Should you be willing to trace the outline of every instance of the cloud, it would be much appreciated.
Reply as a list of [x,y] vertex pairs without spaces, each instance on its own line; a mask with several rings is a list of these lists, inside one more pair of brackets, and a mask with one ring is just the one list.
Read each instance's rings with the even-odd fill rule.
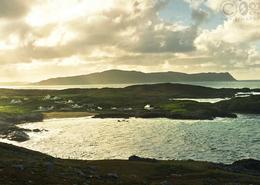
[[248,29],[248,33],[244,30],[238,25],[234,25],[229,22],[225,22],[227,23],[222,26],[220,26],[216,29],[211,31],[205,30],[196,38],[195,43],[197,48],[197,52],[209,56],[208,61],[212,63],[216,64],[215,68],[221,68],[225,69],[229,71],[240,69],[249,69],[258,68],[258,64],[260,60],[260,56],[259,52],[256,48],[254,42],[259,39],[259,35],[253,33],[253,30]]
[[[211,30],[206,29],[202,26],[208,23],[209,16],[213,16],[221,12],[218,8],[220,1],[185,1],[191,3],[191,14],[186,16],[191,18],[195,24],[185,25],[179,22],[167,21],[161,18],[160,13],[168,4],[170,0],[137,0],[133,1],[117,0],[107,0],[105,7],[100,4],[103,0],[55,0],[47,2],[37,0],[2,0],[0,4],[0,9],[4,7],[8,13],[0,12],[0,27],[0,70],[2,77],[12,73],[16,73],[15,78],[21,77],[26,80],[35,75],[39,81],[42,78],[81,74],[114,68],[143,70],[147,71],[170,70],[195,72],[208,71],[236,71],[244,68],[251,69],[259,67],[259,52],[254,43],[260,39],[259,20],[249,21],[235,21],[227,17],[224,23]],[[13,7],[6,7],[12,1]],[[202,4],[209,9],[201,8]],[[27,74],[22,76],[22,70]],[[16,8],[17,12],[12,9]]]
[[[254,13],[250,8],[248,14],[244,15],[242,13],[238,8],[236,13],[231,16],[225,15],[222,8],[224,4],[231,1],[225,1],[221,0],[213,1],[209,0],[206,5],[216,12],[220,13],[226,16],[226,19],[222,25],[218,25],[216,29],[208,30],[206,29],[202,30],[194,42],[198,53],[202,53],[210,57],[208,60],[209,61],[216,64],[215,68],[223,68],[230,71],[235,71],[248,69],[249,70],[256,68],[259,68],[260,56],[259,49],[256,48],[256,43],[260,44],[259,43],[260,37],[260,23],[259,19],[254,16],[255,11]],[[239,7],[240,1],[232,1],[234,4],[234,6]],[[247,2],[255,3],[258,1],[252,0]]]
[[208,19],[209,15],[207,12],[200,9],[192,9],[192,15],[193,21],[194,19],[197,25],[198,23],[198,25],[202,23]]
[[199,7],[201,7],[199,6],[207,1],[208,0],[183,0],[188,3],[189,3],[192,9],[197,9]]
[[22,16],[26,15],[26,14],[29,10],[29,5],[28,1],[31,1],[29,0],[1,0],[0,3],[0,18],[4,18],[11,19],[18,18]]
[[[121,0],[116,0],[116,6],[107,10],[99,11],[90,15],[82,16],[60,23],[54,23],[39,27],[35,27],[23,22],[18,22],[14,24],[8,24],[0,28],[1,32],[2,38],[11,38],[16,37],[19,43],[13,48],[0,51],[0,56],[2,62],[9,63],[29,62],[35,59],[51,59],[69,57],[77,54],[86,55],[96,48],[112,47],[132,53],[154,53],[169,52],[174,53],[185,52],[189,52],[195,49],[193,42],[197,35],[197,27],[183,27],[175,23],[167,23],[159,18],[158,11],[166,5],[167,1],[136,1],[129,4],[125,3]],[[14,26],[18,29],[13,29]],[[11,32],[7,30],[13,30]]]

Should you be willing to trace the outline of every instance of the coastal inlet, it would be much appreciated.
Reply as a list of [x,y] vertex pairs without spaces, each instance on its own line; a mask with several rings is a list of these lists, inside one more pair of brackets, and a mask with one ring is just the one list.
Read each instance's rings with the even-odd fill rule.
[[22,143],[10,142],[17,145],[49,154],[57,157],[66,158],[94,160],[103,159],[126,159],[133,154],[145,157],[161,159],[191,159],[203,161],[230,163],[241,159],[248,158],[260,159],[260,116],[250,115],[238,115],[238,119],[220,118],[213,120],[181,120],[159,119],[130,119],[126,120],[122,119],[95,119],[87,117],[83,118],[48,119],[43,122],[24,124],[20,126],[27,129],[35,129],[35,128],[48,130],[48,132],[33,133],[33,132],[28,133],[31,139]]

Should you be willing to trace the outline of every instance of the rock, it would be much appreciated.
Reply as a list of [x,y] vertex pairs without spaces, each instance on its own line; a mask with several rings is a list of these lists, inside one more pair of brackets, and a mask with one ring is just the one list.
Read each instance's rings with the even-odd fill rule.
[[172,185],[172,183],[170,183],[170,182],[166,180],[166,181],[161,182],[160,185]]
[[39,129],[34,129],[31,131],[36,132],[41,132],[41,130]]
[[249,170],[259,171],[260,173],[260,161],[259,161],[252,159],[244,159],[246,160],[242,160],[234,162],[232,165],[233,166],[239,167]]
[[135,180],[139,177],[137,175],[133,174],[128,177],[132,180]]
[[247,159],[243,160],[237,161],[232,164],[228,167],[230,170],[235,172],[242,173],[255,174],[260,175],[260,161],[259,161],[252,159]]
[[47,170],[48,173],[50,173],[54,171],[54,166],[55,166],[53,162],[46,162]]
[[135,155],[131,156],[130,156],[128,160],[131,161],[135,161],[150,162],[157,162],[157,160],[156,159],[144,158],[139,157]]
[[21,164],[17,164],[19,165],[13,165],[12,167],[19,171],[23,171],[24,170],[24,166]]
[[81,170],[79,169],[77,169],[75,170],[78,175],[82,176],[86,176],[86,174]]
[[85,177],[88,179],[100,179],[100,176],[98,175],[89,175]]
[[170,176],[174,178],[178,177],[182,177],[182,175],[180,174],[171,174]]
[[119,177],[117,173],[109,173],[108,172],[107,177],[113,179],[118,179]]
[[95,166],[88,166],[88,168],[87,169],[89,174],[95,175],[97,172],[97,167]]
[[7,137],[8,141],[9,140],[20,142],[23,142],[29,140],[30,136],[29,138],[29,135],[22,131],[14,131],[10,133],[9,133]]

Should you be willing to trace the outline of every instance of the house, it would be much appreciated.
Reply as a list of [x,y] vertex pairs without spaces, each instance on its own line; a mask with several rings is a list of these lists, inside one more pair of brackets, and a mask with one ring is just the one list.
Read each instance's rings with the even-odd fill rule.
[[89,103],[85,105],[89,108],[94,108],[95,106],[95,104],[91,103]]
[[53,101],[57,100],[60,100],[61,98],[57,96],[53,96],[53,98],[51,95],[46,95],[43,99],[44,101],[51,100],[55,100]]
[[69,100],[64,104],[74,104],[74,101],[73,100]]
[[50,111],[54,109],[55,107],[54,106],[46,107],[41,106],[37,108],[39,109],[36,111],[45,112]]
[[144,109],[147,110],[153,110],[154,109],[151,105],[147,104],[149,105],[144,106]]
[[56,100],[60,100],[61,98],[57,96],[53,96],[55,97],[50,98],[55,101]]
[[21,104],[22,102],[19,98],[18,100],[12,99],[10,102],[10,104]]
[[43,100],[47,101],[45,100],[50,100],[51,99],[51,95],[46,95],[43,99]]
[[125,111],[132,111],[134,109],[130,107],[128,108],[124,108]]
[[92,112],[93,112],[97,111],[93,108],[89,108],[89,109],[86,110]]
[[79,104],[75,104],[71,106],[73,107],[71,108],[75,109],[79,109],[83,107],[84,106],[77,105]]
[[60,108],[61,111],[71,111],[73,109],[71,108]]

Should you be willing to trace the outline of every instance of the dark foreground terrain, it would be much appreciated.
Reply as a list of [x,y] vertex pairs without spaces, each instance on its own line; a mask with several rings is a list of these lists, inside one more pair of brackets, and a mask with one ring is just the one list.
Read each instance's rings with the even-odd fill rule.
[[244,160],[236,162],[231,165],[218,164],[206,162],[184,161],[159,161],[151,159],[145,159],[134,156],[130,157],[129,160],[115,160],[93,161],[66,160],[53,158],[53,157],[36,152],[6,144],[0,143],[0,184],[3,185],[115,185],[119,184],[124,185],[260,185],[260,161],[252,160]]

